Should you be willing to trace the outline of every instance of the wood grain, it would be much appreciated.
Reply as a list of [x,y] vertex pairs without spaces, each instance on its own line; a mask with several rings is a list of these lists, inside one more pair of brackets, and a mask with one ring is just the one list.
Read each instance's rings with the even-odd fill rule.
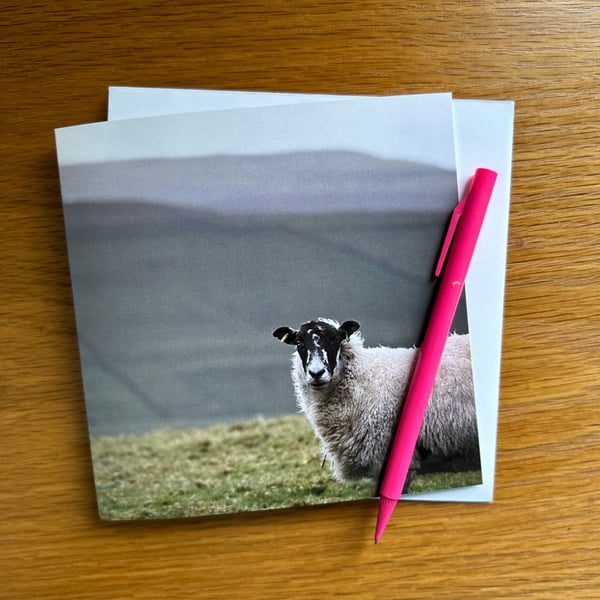
[[[1,590],[5,598],[376,598],[598,598],[600,587],[599,445],[600,235],[600,9],[594,0],[473,2],[311,1],[230,2],[100,0],[52,2],[5,1],[0,35],[2,88],[0,185],[1,198],[0,341],[1,507],[0,538]],[[371,542],[376,506],[370,502],[314,509],[162,523],[102,524],[96,517],[53,137],[53,128],[105,119],[107,85],[131,85],[371,94],[453,91],[457,97],[517,100],[497,473],[496,501],[489,505],[404,505],[377,547]]]

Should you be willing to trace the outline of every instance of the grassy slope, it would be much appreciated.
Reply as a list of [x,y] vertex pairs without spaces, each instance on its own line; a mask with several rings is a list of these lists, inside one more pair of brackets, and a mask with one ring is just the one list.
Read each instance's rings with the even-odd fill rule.
[[[376,492],[369,482],[335,483],[326,464],[322,469],[319,445],[306,419],[301,416],[288,416],[275,419],[253,421],[186,431],[160,431],[138,436],[99,437],[91,439],[100,517],[113,520],[186,517],[329,503],[371,497]],[[480,482],[480,473],[444,474],[417,477],[410,489],[415,492],[476,484]]]

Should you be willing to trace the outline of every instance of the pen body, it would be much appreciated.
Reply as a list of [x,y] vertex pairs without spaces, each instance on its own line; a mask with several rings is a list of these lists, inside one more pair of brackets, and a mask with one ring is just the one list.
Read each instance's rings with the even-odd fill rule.
[[457,208],[462,210],[447,257],[435,302],[430,317],[427,329],[418,355],[393,444],[389,456],[380,491],[381,496],[395,500],[400,498],[414,451],[445,346],[461,295],[468,270],[489,202],[497,174],[487,169],[478,169],[474,176],[470,190]]

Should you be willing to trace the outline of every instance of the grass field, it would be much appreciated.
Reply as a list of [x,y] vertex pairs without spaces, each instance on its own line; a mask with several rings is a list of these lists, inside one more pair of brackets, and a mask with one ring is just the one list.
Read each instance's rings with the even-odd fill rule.
[[[331,503],[371,497],[375,494],[374,486],[368,482],[340,483],[333,481],[328,465],[323,466],[319,445],[306,418],[298,415],[271,419],[261,419],[229,425],[221,425],[210,428],[182,431],[159,431],[137,436],[92,437],[92,451],[100,518],[111,520],[174,518]],[[410,488],[413,493],[480,483],[480,472],[442,473],[417,477]]]

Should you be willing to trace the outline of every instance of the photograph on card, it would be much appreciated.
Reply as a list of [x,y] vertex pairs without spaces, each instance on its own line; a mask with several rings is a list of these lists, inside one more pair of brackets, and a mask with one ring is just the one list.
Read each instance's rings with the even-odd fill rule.
[[[186,517],[332,503],[375,496],[435,289],[433,269],[457,194],[450,102],[445,95],[433,95],[420,105],[415,99],[345,104],[234,110],[106,123],[57,130],[57,148],[83,381],[100,517],[111,520]],[[413,460],[407,490],[411,494],[481,483],[467,312],[462,300]]]

